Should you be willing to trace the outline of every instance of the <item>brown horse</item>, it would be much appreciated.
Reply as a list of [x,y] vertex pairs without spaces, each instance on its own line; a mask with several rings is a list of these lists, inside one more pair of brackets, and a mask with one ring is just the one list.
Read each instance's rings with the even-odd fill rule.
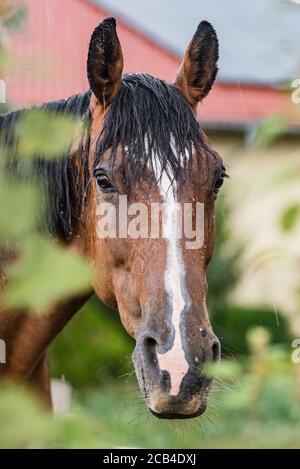
[[[210,91],[217,73],[218,41],[213,27],[208,22],[200,22],[173,84],[144,74],[122,75],[123,59],[114,18],[108,18],[95,29],[89,47],[87,70],[91,91],[59,102],[47,103],[44,107],[53,111],[75,114],[88,124],[86,133],[76,151],[50,162],[41,158],[35,170],[35,178],[46,181],[47,215],[47,231],[66,246],[84,253],[94,267],[96,274],[91,290],[84,295],[64,301],[40,315],[33,315],[28,311],[16,316],[2,307],[0,314],[0,337],[7,345],[7,364],[0,364],[1,376],[30,382],[41,390],[49,402],[49,372],[45,351],[54,338],[93,292],[106,304],[118,310],[125,329],[136,341],[133,359],[140,388],[152,413],[161,418],[187,418],[200,415],[206,409],[211,380],[203,374],[203,364],[220,358],[220,345],[211,328],[206,305],[207,288],[206,272],[214,247],[214,203],[225,174],[221,158],[211,148],[197,120],[197,105]],[[204,206],[200,242],[193,244],[191,235],[176,236],[180,224],[176,209],[192,205],[190,213],[193,228],[199,223],[198,206]],[[9,145],[12,131],[26,110],[0,116],[0,130],[5,144]],[[163,203],[165,216],[158,219],[158,232],[161,227],[166,236],[141,233],[154,216],[153,208]],[[135,221],[134,227],[139,234],[121,227],[125,198],[128,209],[124,214],[128,223]],[[102,236],[103,218],[108,225],[117,219],[117,224],[108,235]],[[139,216],[146,209],[145,218],[134,219],[131,207],[138,207]],[[4,291],[7,280],[2,276],[0,287]],[[192,234],[197,238],[197,229]]]

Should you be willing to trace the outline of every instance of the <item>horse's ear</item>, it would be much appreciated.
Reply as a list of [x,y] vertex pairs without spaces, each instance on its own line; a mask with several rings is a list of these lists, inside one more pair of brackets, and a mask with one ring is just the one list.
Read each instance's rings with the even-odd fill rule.
[[180,67],[175,80],[175,84],[191,105],[195,108],[198,102],[202,100],[209,92],[214,82],[218,70],[217,63],[219,56],[219,52],[218,39],[215,31],[212,25],[206,21],[202,21],[198,26],[197,30],[192,39],[188,47],[183,61]]
[[120,43],[116,31],[116,22],[114,18],[107,18],[97,26],[92,35],[89,47],[87,66],[87,73],[90,87],[99,102],[104,105],[109,104],[121,88],[121,77],[123,69],[123,56]]

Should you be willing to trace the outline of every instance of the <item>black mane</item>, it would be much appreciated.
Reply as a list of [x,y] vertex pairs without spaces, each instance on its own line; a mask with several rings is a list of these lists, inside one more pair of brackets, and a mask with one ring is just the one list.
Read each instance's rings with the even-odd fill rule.
[[103,129],[98,142],[94,167],[101,161],[101,157],[106,150],[111,149],[111,164],[114,164],[118,147],[121,146],[123,158],[126,158],[128,171],[127,178],[130,179],[131,174],[136,180],[144,176],[146,168],[153,166],[153,154],[158,161],[161,171],[166,171],[176,179],[181,177],[186,163],[190,162],[193,148],[199,153],[203,144],[201,128],[186,100],[173,84],[146,74],[128,74],[123,76],[123,83],[120,91],[112,103],[106,115]]
[[[124,161],[126,155],[128,166],[127,179],[144,177],[146,167],[153,164],[153,154],[158,158],[161,171],[165,170],[177,180],[181,177],[186,166],[190,162],[193,147],[199,155],[202,148],[209,149],[203,141],[201,129],[187,102],[174,85],[146,74],[129,74],[123,76],[123,86],[107,111],[102,132],[99,136],[93,164],[93,169],[99,163],[104,152],[110,150],[112,168],[115,161],[117,149],[121,147]],[[81,143],[78,154],[81,161],[76,175],[72,172],[70,155],[66,154],[57,160],[49,161],[41,157],[33,163],[34,173],[38,180],[45,183],[44,205],[47,213],[47,230],[53,237],[66,240],[71,239],[74,229],[74,221],[79,219],[83,200],[92,175],[88,173],[89,130],[84,138],[85,144]],[[48,103],[41,107],[56,113],[71,114],[80,117],[87,125],[88,130],[91,118],[89,108],[91,91],[62,100]],[[21,110],[0,116],[0,140],[9,150],[9,159],[13,159],[14,128],[27,110]]]

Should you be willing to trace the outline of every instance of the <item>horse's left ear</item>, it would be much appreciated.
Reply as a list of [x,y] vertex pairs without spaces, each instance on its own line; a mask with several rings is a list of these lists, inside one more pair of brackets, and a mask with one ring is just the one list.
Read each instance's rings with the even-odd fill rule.
[[217,63],[219,56],[219,48],[217,35],[212,25],[206,21],[202,21],[199,25],[188,47],[183,61],[180,67],[175,80],[175,85],[182,93],[193,108],[196,108],[197,103],[201,101],[209,92],[214,82],[218,70]]
[[89,47],[87,66],[87,73],[90,87],[96,97],[101,104],[105,105],[110,103],[119,91],[122,83],[121,79],[123,68],[123,56],[120,43],[116,31],[116,22],[114,18],[107,18],[97,26],[92,35]]

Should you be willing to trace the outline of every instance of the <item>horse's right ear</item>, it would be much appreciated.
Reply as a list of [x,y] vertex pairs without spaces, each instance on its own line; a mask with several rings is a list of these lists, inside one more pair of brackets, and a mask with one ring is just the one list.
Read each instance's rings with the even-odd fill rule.
[[116,22],[114,18],[107,18],[97,26],[92,35],[89,47],[87,66],[87,72],[90,88],[100,103],[104,105],[109,104],[120,90],[122,82],[121,79],[123,68],[123,56],[120,43],[116,31]]
[[214,82],[218,70],[217,63],[219,56],[219,52],[218,39],[215,31],[212,25],[206,21],[202,21],[199,25],[188,47],[183,61],[180,67],[175,80],[175,85],[195,110],[197,105],[209,92]]

